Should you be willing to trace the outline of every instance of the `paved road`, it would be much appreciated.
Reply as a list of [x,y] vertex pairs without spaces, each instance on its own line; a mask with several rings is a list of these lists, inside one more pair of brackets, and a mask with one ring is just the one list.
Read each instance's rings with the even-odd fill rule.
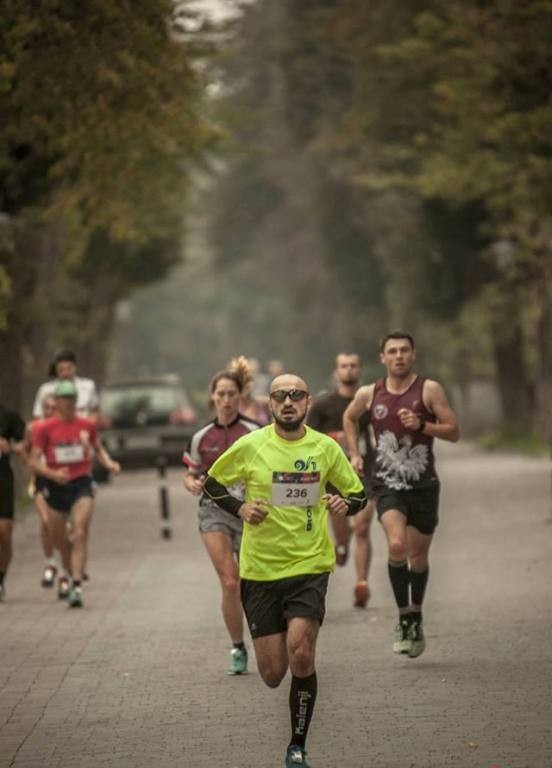
[[[0,767],[24,768],[280,768],[287,739],[287,682],[277,691],[264,688],[256,671],[244,678],[225,677],[228,645],[219,615],[218,585],[198,540],[193,503],[180,491],[178,474],[170,476],[175,535],[170,542],[159,537],[156,486],[152,475],[125,474],[100,492],[92,534],[90,572],[83,611],[69,610],[38,584],[41,568],[36,519],[31,515],[17,525],[15,558],[8,582],[8,602],[0,607]],[[552,537],[549,464],[545,461],[481,455],[466,445],[441,447],[440,466],[444,486],[441,521],[434,547],[426,614],[428,649],[417,661],[395,656],[390,651],[395,617],[386,575],[383,535],[374,525],[375,556],[372,581],[373,601],[366,612],[351,609],[352,566],[335,573],[330,586],[327,621],[322,631],[318,653],[319,697],[309,740],[312,768],[552,768]]]

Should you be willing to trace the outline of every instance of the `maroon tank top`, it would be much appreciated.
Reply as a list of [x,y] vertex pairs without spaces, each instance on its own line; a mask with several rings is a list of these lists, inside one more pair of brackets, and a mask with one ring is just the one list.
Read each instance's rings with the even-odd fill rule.
[[417,377],[406,391],[400,395],[389,392],[386,387],[386,379],[380,379],[375,384],[373,400],[369,411],[376,442],[376,463],[374,471],[374,485],[383,485],[394,490],[407,490],[434,485],[439,482],[435,469],[433,446],[433,438],[422,433],[410,430],[403,426],[398,413],[400,409],[407,408],[428,422],[435,422],[435,416],[424,406],[422,394],[425,378]]

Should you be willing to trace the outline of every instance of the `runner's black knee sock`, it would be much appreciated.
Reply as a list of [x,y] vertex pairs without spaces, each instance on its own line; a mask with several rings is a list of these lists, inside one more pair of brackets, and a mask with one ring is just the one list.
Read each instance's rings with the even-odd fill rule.
[[289,701],[291,720],[291,738],[290,743],[298,746],[304,749],[308,730],[314,709],[317,691],[317,677],[315,671],[310,676],[303,678],[292,676],[290,691]]
[[411,594],[412,605],[420,610],[423,603],[424,597],[429,575],[429,567],[422,571],[417,571],[412,568],[410,572]]
[[410,575],[407,562],[406,560],[401,562],[388,561],[388,572],[397,605],[400,613],[408,612],[410,602],[409,597],[409,591]]

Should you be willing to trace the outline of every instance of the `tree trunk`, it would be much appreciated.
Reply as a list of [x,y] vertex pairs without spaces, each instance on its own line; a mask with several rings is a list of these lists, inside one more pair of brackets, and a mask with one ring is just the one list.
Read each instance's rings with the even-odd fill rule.
[[550,445],[552,454],[552,254],[549,254],[549,258],[544,260],[544,274],[539,286],[540,314],[537,330],[538,359],[540,364],[536,390],[535,425],[537,433],[543,437]]
[[493,331],[494,351],[497,375],[497,383],[501,405],[504,432],[511,435],[524,434],[532,430],[532,409],[533,399],[532,386],[528,379],[524,351],[524,340],[517,303],[514,299],[508,308],[510,311],[500,318],[495,318]]
[[114,317],[115,307],[121,293],[119,284],[106,270],[99,268],[90,278],[86,306],[83,310],[83,322],[87,329],[86,338],[81,338],[75,348],[78,354],[79,370],[83,376],[88,376],[94,379],[98,385],[104,382],[106,372],[110,341],[114,325]]
[[62,247],[60,241],[60,227],[55,222],[36,230],[34,246],[36,253],[34,260],[35,268],[34,279],[31,291],[25,298],[25,302],[29,309],[29,323],[25,338],[25,363],[23,373],[24,388],[23,397],[26,408],[31,409],[38,386],[46,380],[50,364],[58,345],[56,334],[58,319],[56,303],[59,282],[62,269]]
[[[7,331],[0,333],[0,397],[3,403],[25,416],[29,405],[27,381],[28,370],[32,367],[29,344],[30,333],[35,321],[35,308],[32,299],[37,281],[37,276],[41,260],[41,236],[37,229],[17,227],[14,236],[15,247],[12,253],[6,254],[5,267],[11,283],[11,291],[7,316]],[[34,258],[29,258],[29,254],[34,254]]]

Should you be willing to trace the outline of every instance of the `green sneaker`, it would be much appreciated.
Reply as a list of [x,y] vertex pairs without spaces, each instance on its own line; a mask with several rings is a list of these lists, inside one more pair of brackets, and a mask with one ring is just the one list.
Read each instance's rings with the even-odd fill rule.
[[294,745],[290,745],[287,750],[285,761],[285,768],[297,768],[297,766],[304,768],[310,768],[310,767],[306,759],[306,751],[301,747]]
[[393,645],[393,652],[399,654],[410,654],[412,642],[410,635],[410,620],[407,618],[402,618],[396,628],[396,639]]
[[82,591],[80,587],[73,587],[70,591],[68,595],[68,603],[69,607],[74,608],[83,607],[82,595]]
[[246,674],[247,672],[248,654],[246,649],[233,648],[230,652],[231,660],[231,666],[227,673],[229,675],[237,675]]
[[426,644],[423,629],[422,621],[414,620],[411,624],[409,634],[411,645],[408,654],[410,658],[415,658],[419,656],[424,652]]

